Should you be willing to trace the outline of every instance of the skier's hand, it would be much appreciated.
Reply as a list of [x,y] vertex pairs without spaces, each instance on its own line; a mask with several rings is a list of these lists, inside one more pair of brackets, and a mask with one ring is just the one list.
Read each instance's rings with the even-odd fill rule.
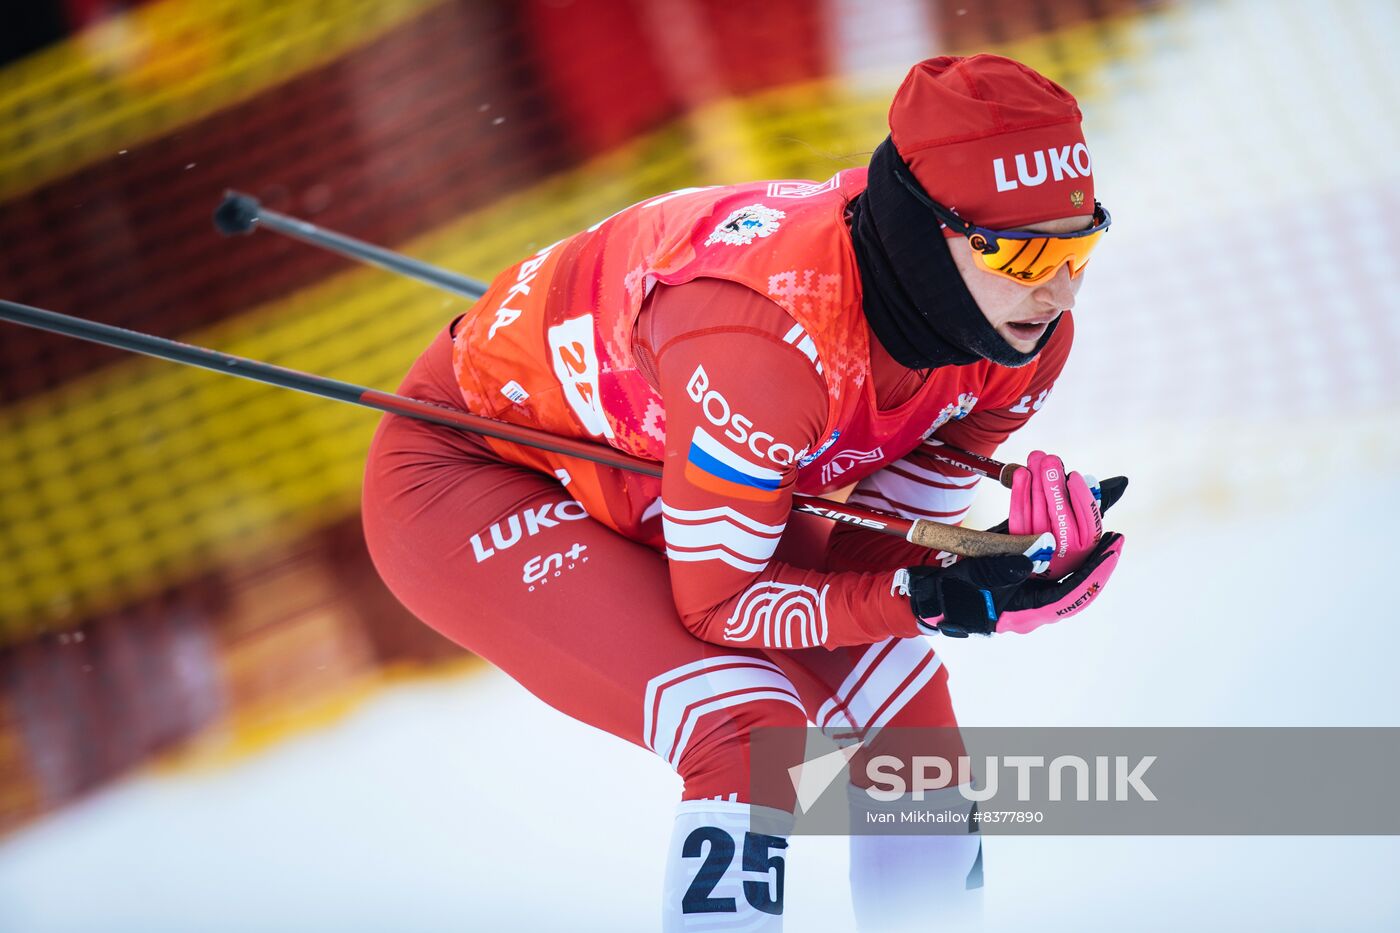
[[1012,482],[1008,531],[1014,535],[1050,533],[1055,539],[1055,547],[1046,576],[1056,579],[1079,567],[1102,535],[1102,516],[1099,501],[1093,494],[1089,484],[1079,472],[1067,472],[1061,458],[1037,450],[1031,452],[1024,467],[1015,471]]
[[913,611],[923,629],[954,637],[1007,632],[1026,633],[1040,626],[1066,619],[1088,606],[1100,593],[1117,564],[1124,543],[1122,534],[1107,532],[1084,558],[1079,568],[1057,580],[1031,577],[1034,565],[1030,557],[1018,555],[962,559],[950,567],[920,566],[909,568],[896,577],[896,584],[906,589]]
[[[1089,486],[1092,494],[1100,500],[1100,514],[1105,514],[1115,503],[1121,499],[1129,484],[1128,478],[1124,476],[1115,476],[1098,482],[1092,475],[1086,475],[1085,479]],[[1005,534],[1009,533],[1009,520],[1005,520],[992,527],[985,530]]]
[[1058,579],[1081,566],[1102,535],[1102,514],[1121,498],[1128,484],[1126,477],[1114,477],[1100,483],[1092,477],[1066,471],[1060,458],[1035,451],[1028,458],[1026,466],[1015,471],[1013,475],[1009,520],[989,530],[1013,534],[1035,534],[1050,533],[1055,539],[1055,549],[1044,577]]

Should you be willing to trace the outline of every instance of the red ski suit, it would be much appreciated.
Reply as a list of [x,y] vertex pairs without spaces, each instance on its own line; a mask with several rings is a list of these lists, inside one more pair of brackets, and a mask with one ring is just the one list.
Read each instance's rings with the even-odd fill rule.
[[565,713],[654,750],[686,778],[684,797],[748,800],[746,737],[755,725],[806,723],[844,732],[886,725],[953,725],[944,670],[891,581],[894,571],[938,556],[893,538],[790,513],[793,490],[823,495],[854,486],[851,502],[956,523],[968,508],[976,478],[918,452],[927,436],[987,455],[1043,404],[1066,358],[1074,331],[1068,313],[1036,362],[1015,370],[984,362],[917,373],[897,365],[870,334],[861,310],[859,277],[844,219],[844,205],[864,187],[864,170],[852,170],[823,183],[777,182],[676,192],[634,206],[505,270],[482,299],[432,343],[399,390],[405,394],[611,446],[664,464],[660,480],[392,416],[384,418],[372,444],[364,492],[365,533],[377,567],[397,596],[426,623],[486,658]]

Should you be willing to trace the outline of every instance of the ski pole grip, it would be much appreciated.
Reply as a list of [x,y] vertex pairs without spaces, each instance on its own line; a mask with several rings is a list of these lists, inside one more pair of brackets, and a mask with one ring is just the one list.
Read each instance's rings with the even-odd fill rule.
[[1014,554],[1023,554],[1037,542],[1039,535],[1009,535],[964,528],[922,519],[914,522],[906,536],[910,542],[934,550],[939,550],[968,557],[981,557]]

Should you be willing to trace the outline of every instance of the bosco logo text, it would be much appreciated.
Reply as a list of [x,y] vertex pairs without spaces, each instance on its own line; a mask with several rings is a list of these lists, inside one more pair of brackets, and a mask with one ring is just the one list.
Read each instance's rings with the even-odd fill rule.
[[725,397],[716,390],[710,389],[710,381],[707,373],[701,364],[693,373],[687,385],[688,396],[699,405],[706,419],[715,426],[724,429],[724,436],[739,444],[744,445],[756,456],[767,459],[781,466],[787,466],[806,453],[806,448],[796,452],[791,446],[776,442],[773,434],[763,431],[755,431],[753,421],[742,414],[735,412]]

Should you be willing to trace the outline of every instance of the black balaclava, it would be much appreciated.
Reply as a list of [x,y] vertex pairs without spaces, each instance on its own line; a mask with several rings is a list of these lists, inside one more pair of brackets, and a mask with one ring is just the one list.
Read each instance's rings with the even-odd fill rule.
[[952,258],[937,217],[915,199],[894,174],[897,167],[911,180],[914,176],[888,138],[873,152],[866,190],[849,204],[852,239],[861,277],[864,313],[872,330],[893,359],[910,369],[926,369],[949,365],[966,365],[983,358],[1006,367],[1023,367],[1038,355],[1058,326],[1059,318],[1051,323],[1033,351],[1021,353],[1004,340],[988,322],[968,290]]

